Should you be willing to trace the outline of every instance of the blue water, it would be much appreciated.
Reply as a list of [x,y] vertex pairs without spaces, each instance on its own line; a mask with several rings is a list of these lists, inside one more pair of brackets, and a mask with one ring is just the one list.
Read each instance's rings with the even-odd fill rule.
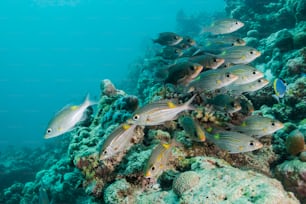
[[87,93],[98,98],[100,81],[106,78],[111,79],[116,85],[126,76],[128,64],[142,54],[144,44],[149,43],[159,32],[168,31],[175,31],[175,18],[178,11],[182,8],[189,15],[203,10],[209,13],[216,11],[224,11],[224,0],[204,1],[173,0],[169,1],[119,0],[80,0],[76,1],[50,0],[1,0],[0,5],[0,23],[1,27],[0,38],[0,125],[0,148],[8,145],[27,146],[35,146],[44,142],[42,137],[46,126],[49,120],[60,108],[70,103],[80,104]]

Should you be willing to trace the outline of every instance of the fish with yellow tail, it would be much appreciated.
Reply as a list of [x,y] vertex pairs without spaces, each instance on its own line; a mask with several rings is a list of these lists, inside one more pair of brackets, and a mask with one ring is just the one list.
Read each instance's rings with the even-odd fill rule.
[[100,151],[99,158],[101,160],[103,160],[111,158],[121,152],[125,150],[125,148],[127,145],[131,140],[134,135],[134,131],[136,127],[136,125],[132,125],[125,123],[123,123],[114,130],[107,138],[104,142]]
[[128,123],[143,126],[150,126],[159,125],[165,122],[169,121],[174,120],[177,118],[178,114],[184,111],[190,110],[194,110],[194,108],[191,104],[194,99],[196,95],[192,96],[188,101],[183,104],[178,105],[178,104],[173,103],[171,100],[167,101],[154,102],[146,105],[136,110],[131,119],[128,120]]
[[199,142],[204,142],[206,139],[206,135],[204,130],[203,127],[200,126],[199,122],[192,118],[193,117],[188,116],[184,116],[179,119],[179,123],[183,128],[187,136],[189,136],[190,139]]

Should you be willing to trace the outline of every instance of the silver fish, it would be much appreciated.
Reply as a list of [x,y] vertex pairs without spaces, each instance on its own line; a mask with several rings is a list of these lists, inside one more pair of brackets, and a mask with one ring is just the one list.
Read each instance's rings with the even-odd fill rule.
[[221,54],[217,55],[219,57],[225,59],[225,61],[230,63],[237,64],[247,64],[253,61],[260,56],[261,56],[261,53],[257,50],[254,48],[246,46],[233,46],[235,47],[226,48]]
[[89,100],[89,96],[88,94],[85,100],[81,105],[77,106],[75,105],[71,106],[67,106],[58,112],[49,123],[46,131],[44,137],[46,139],[52,138],[61,135],[70,131],[74,128],[76,124],[85,119],[84,117],[84,113],[88,107],[94,104],[96,104]]
[[159,177],[165,169],[167,164],[168,159],[171,153],[172,147],[173,147],[172,143],[169,144],[167,143],[162,142],[154,148],[146,165],[144,170],[144,174],[145,178],[152,178],[157,179],[158,175]]
[[212,35],[216,35],[223,34],[231,33],[243,27],[244,25],[245,24],[240,21],[235,19],[228,18],[230,19],[224,19],[218,20],[214,22],[208,27],[204,27],[202,31],[202,33],[208,32],[212,34]]
[[220,70],[216,69],[218,70],[211,70],[203,72],[195,79],[189,83],[187,87],[188,87],[189,91],[195,90],[204,91],[213,91],[229,85],[239,78],[235,75],[229,72],[225,69]]
[[267,117],[256,115],[252,115],[247,118],[243,121],[241,125],[237,126],[234,126],[233,129],[235,131],[244,133],[249,135],[254,136],[259,138],[263,136],[272,134],[280,129],[281,129],[285,126],[281,122]]
[[238,76],[239,78],[231,85],[237,85],[246,84],[254,81],[263,77],[264,75],[264,74],[255,68],[251,66],[247,65],[234,65],[236,66],[229,67],[227,70],[232,73]]
[[193,97],[183,104],[179,105],[175,104],[171,101],[164,101],[151,103],[144,106],[135,111],[132,118],[128,120],[128,123],[133,124],[145,126],[150,126],[159,125],[167,121],[170,121],[176,119],[178,114],[184,111],[188,110],[192,110],[194,109],[191,105],[192,102],[195,97],[195,94]]
[[238,85],[232,84],[224,88],[225,89],[229,91],[234,94],[239,94],[247,92],[253,92],[258,90],[264,87],[269,84],[269,81],[263,78],[261,78],[249,83],[245,84]]
[[216,132],[211,134],[207,134],[207,140],[215,144],[220,148],[224,150],[226,150],[230,153],[239,153],[253,151],[263,147],[263,145],[256,139],[247,135],[236,132],[228,131],[218,131]]
[[114,156],[120,152],[124,151],[124,149],[133,137],[135,128],[136,128],[136,125],[130,125],[126,123],[123,123],[112,132],[107,138],[104,142],[99,155],[100,160],[104,160],[110,158]]

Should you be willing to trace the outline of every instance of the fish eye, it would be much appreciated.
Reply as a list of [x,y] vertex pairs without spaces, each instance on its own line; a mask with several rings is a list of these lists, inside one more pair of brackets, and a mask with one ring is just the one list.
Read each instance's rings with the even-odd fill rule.
[[107,154],[107,150],[106,149],[103,153],[105,156]]
[[172,37],[176,40],[178,40],[178,36],[176,36]]
[[257,81],[260,83],[263,81],[260,79]]
[[231,46],[234,46],[234,43],[232,43]]
[[235,103],[233,102],[232,102],[229,104],[233,107],[235,107]]
[[229,78],[230,78],[230,73],[226,73],[226,77]]
[[274,126],[275,126],[275,122],[272,122],[271,125]]
[[217,59],[215,58],[212,60],[215,62],[217,62]]
[[50,127],[48,130],[47,128],[47,132],[49,135],[52,131],[52,129]]
[[254,54],[254,52],[252,51],[250,51],[250,54]]
[[151,169],[153,172],[155,170],[155,166],[152,166]]
[[252,141],[250,141],[249,145],[252,146],[254,146],[254,142]]
[[237,26],[239,24],[237,20],[235,23]]
[[191,39],[187,39],[187,42],[190,43],[193,41]]
[[133,120],[137,120],[135,121],[139,120],[140,116],[137,114],[133,116]]
[[253,71],[254,76],[256,73],[256,71]]

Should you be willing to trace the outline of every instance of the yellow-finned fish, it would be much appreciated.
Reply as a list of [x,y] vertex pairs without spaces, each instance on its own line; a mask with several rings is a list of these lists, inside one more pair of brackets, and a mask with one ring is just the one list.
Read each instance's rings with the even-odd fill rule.
[[233,130],[239,132],[253,136],[257,137],[259,138],[263,136],[272,134],[277,131],[283,128],[285,126],[280,121],[267,117],[256,115],[252,115],[247,118],[243,121],[241,125],[233,127]]
[[145,126],[150,126],[159,125],[167,121],[175,120],[176,119],[178,114],[184,111],[189,110],[194,110],[194,108],[191,104],[196,95],[193,96],[193,97],[183,104],[178,105],[169,100],[170,101],[165,101],[155,102],[148,104],[143,107],[142,107],[135,111],[132,118],[128,120],[128,123],[133,124]]
[[260,78],[252,82],[245,84],[238,85],[232,84],[224,88],[234,94],[239,94],[247,92],[253,92],[258,90],[264,87],[269,84],[269,81],[264,78]]
[[89,99],[89,95],[87,95],[85,100],[81,105],[77,106],[78,105],[67,106],[65,107],[57,113],[49,123],[46,131],[44,137],[46,139],[52,138],[61,135],[70,131],[74,128],[76,124],[85,119],[84,113],[88,107],[95,104],[95,103],[90,101]]
[[207,133],[207,140],[215,144],[220,148],[227,151],[232,154],[235,153],[239,153],[253,151],[263,147],[262,143],[261,143],[256,139],[250,136],[241,133],[229,131],[218,131],[216,132],[211,134]]
[[196,120],[189,116],[184,116],[179,119],[179,122],[181,126],[182,126],[185,132],[192,140],[200,142],[204,142],[206,139],[206,135],[204,130]]
[[101,160],[107,159],[112,157],[119,153],[120,152],[124,151],[127,145],[131,140],[134,134],[134,131],[136,127],[136,125],[130,125],[126,123],[123,123],[114,130],[107,138],[104,142],[100,151],[99,158]]
[[247,65],[234,65],[236,66],[229,67],[227,70],[232,73],[238,76],[239,78],[231,85],[237,85],[246,84],[254,81],[263,77],[264,75],[264,74],[255,68],[251,66]]
[[213,91],[229,85],[238,79],[238,76],[235,75],[229,72],[225,69],[220,70],[216,69],[218,70],[211,70],[203,72],[195,79],[189,83],[187,87],[189,91],[197,90],[202,91]]
[[225,59],[225,61],[230,63],[237,64],[247,64],[253,61],[260,56],[261,56],[261,52],[260,52],[254,48],[246,46],[233,46],[235,47],[231,47],[224,49],[224,51],[222,53],[217,55],[219,57]]
[[144,174],[145,178],[157,179],[162,173],[165,169],[168,161],[169,156],[170,156],[173,145],[171,142],[170,144],[168,143],[162,142],[156,146],[153,150],[147,163],[144,169]]
[[203,28],[201,33],[205,33],[208,32],[212,34],[212,35],[227,34],[236,31],[244,26],[244,23],[238,20],[230,18],[226,19],[222,19],[214,21],[210,26],[206,27]]

